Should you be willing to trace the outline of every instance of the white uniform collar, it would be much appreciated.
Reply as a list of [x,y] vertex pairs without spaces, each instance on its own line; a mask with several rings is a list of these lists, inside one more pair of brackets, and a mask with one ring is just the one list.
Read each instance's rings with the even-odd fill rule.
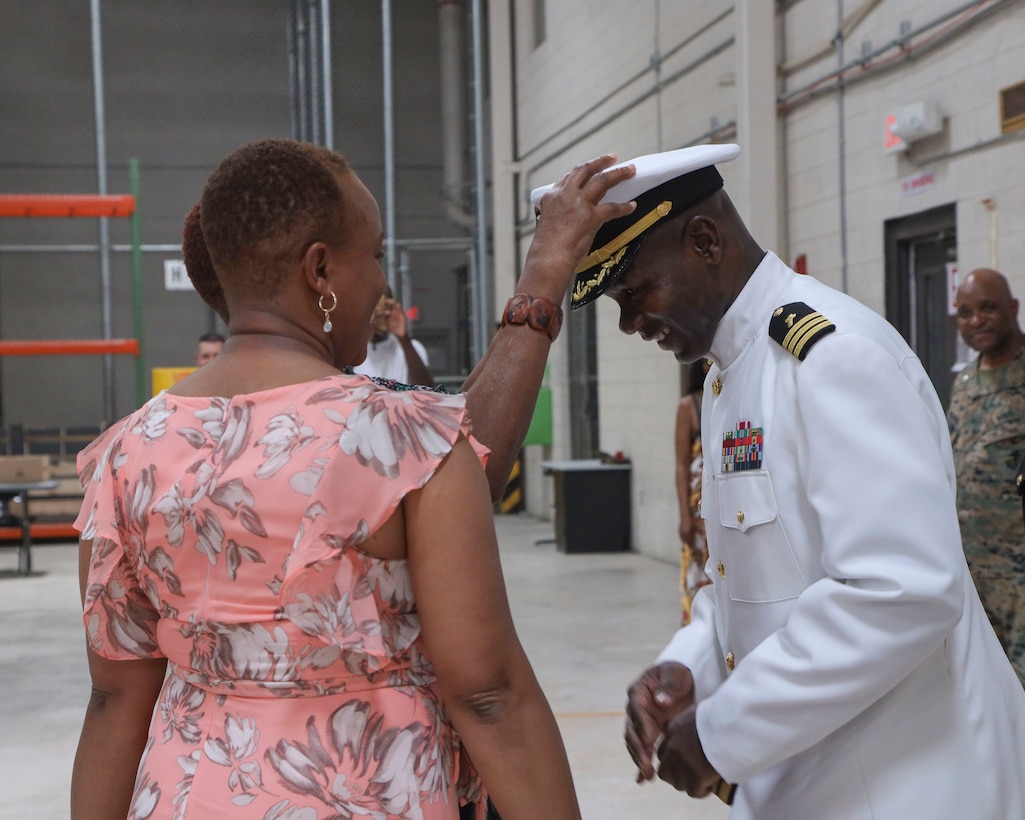
[[768,251],[720,322],[714,336],[709,355],[722,369],[728,368],[751,343],[758,334],[766,335],[772,309],[781,305],[781,296],[797,274],[788,268],[773,252]]

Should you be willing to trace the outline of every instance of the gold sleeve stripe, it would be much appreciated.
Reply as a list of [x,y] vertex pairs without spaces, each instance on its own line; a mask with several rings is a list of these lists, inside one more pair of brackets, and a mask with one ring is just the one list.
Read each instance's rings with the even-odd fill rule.
[[807,342],[823,329],[834,327],[830,321],[817,312],[813,312],[794,324],[784,338],[782,345],[791,354],[800,359]]
[[632,225],[600,248],[592,252],[579,263],[574,273],[579,274],[604,261],[667,215],[672,209],[672,202],[664,201],[642,217]]
[[794,355],[799,357],[809,339],[824,328],[828,327],[832,324],[819,313],[814,313],[805,317],[795,324],[784,339],[784,347]]

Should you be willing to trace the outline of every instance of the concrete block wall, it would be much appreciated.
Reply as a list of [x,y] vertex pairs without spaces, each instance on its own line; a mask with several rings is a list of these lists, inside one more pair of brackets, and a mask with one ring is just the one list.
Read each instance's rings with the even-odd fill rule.
[[606,298],[595,303],[599,313],[599,367],[600,436],[602,449],[611,453],[621,452],[631,460],[632,534],[634,548],[670,560],[679,560],[678,521],[675,482],[674,434],[676,413],[681,391],[681,368],[673,356],[661,350],[652,342],[645,342],[638,336],[627,336],[618,331],[619,309],[613,301]]
[[[999,138],[998,90],[1025,79],[1025,9],[1013,3],[976,23],[957,25],[957,17],[933,30],[948,32],[948,38],[937,47],[915,52],[915,58],[898,63],[892,70],[847,86],[844,96],[844,140],[849,293],[883,313],[883,222],[951,203],[957,203],[958,259],[962,271],[989,263],[989,216],[981,201],[988,198],[996,202],[999,214],[998,258],[1016,292],[1025,292],[1025,269],[1012,261],[1021,258],[1025,220],[1020,209],[1021,184],[1009,170],[1025,147],[1019,139],[987,145]],[[811,272],[834,286],[839,285],[839,110],[835,94],[823,94],[814,101],[788,109],[785,120],[789,239],[793,254],[807,253]],[[966,5],[961,2],[880,3],[849,36],[846,52],[849,60],[857,57],[862,41],[879,48],[899,34],[902,20],[915,31]],[[885,154],[882,143],[884,117],[901,105],[918,101],[937,102],[945,118],[945,133],[912,144],[906,154]],[[786,16],[787,51],[813,50],[831,37],[827,22],[835,27],[835,4],[807,2],[794,5]],[[900,188],[902,179],[921,172],[933,172],[935,183],[923,193],[909,195]],[[798,88],[814,79],[815,71],[807,69],[787,79],[787,88]],[[835,56],[821,59],[817,74],[824,75],[836,67]]]

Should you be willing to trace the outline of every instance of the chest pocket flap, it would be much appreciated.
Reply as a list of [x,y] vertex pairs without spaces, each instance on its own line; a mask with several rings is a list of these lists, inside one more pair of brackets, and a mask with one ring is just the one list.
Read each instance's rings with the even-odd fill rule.
[[720,522],[724,527],[745,532],[753,527],[770,522],[776,518],[776,506],[771,481],[767,472],[743,472],[717,476]]
[[769,472],[744,471],[713,476],[717,494],[719,521],[722,527],[719,549],[725,583],[730,599],[746,602],[771,602],[791,599],[799,596],[805,586],[798,563],[777,514],[776,501]]

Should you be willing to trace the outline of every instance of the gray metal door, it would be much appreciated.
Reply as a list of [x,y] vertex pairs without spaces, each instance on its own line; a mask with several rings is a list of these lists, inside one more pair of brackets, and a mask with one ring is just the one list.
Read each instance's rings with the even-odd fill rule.
[[596,456],[598,449],[598,392],[596,342],[596,310],[592,309],[567,312],[566,321],[567,337],[569,341],[569,397],[571,430],[570,452],[573,459],[590,459]]
[[956,321],[950,310],[949,265],[956,262],[956,207],[951,205],[886,223],[887,317],[902,334],[919,357],[931,379],[944,406],[948,404],[957,352]]

